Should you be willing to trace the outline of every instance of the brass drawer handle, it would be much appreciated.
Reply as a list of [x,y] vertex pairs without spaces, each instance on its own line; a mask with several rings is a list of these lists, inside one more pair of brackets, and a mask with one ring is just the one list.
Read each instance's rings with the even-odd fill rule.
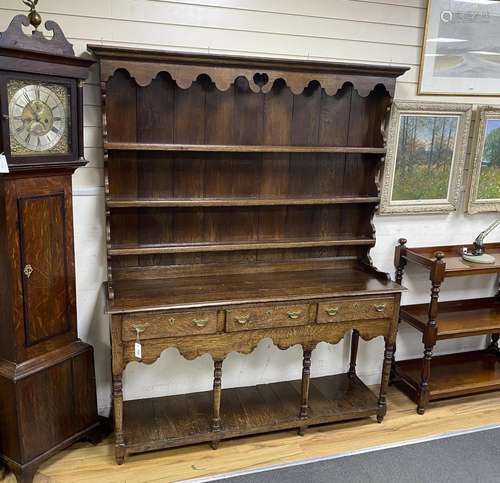
[[386,304],[374,304],[374,307],[377,312],[383,312],[385,310],[386,306]]
[[138,334],[144,332],[149,325],[149,323],[144,323],[146,324],[133,325],[132,329]]
[[291,311],[287,313],[287,314],[289,318],[294,320],[299,318],[301,316],[302,312],[303,311]]
[[29,279],[32,274],[34,270],[32,266],[29,264],[27,264],[24,268],[23,272],[24,272],[25,277]]
[[201,328],[202,328],[206,327],[209,321],[208,319],[193,319],[193,323],[196,327]]
[[328,308],[324,311],[326,312],[328,316],[334,316],[338,313],[339,309],[339,307],[337,306],[335,307]]
[[250,314],[246,314],[244,315],[240,315],[242,316],[235,317],[235,319],[238,323],[242,325],[246,324],[249,320],[250,318]]

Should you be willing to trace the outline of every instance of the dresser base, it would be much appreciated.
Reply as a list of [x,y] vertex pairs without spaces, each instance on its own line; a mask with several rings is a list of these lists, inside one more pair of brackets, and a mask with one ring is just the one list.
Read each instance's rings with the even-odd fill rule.
[[367,417],[379,414],[378,398],[361,381],[358,377],[342,374],[311,379],[308,418],[299,418],[301,391],[301,380],[222,390],[221,413],[221,431],[211,431],[211,423],[212,391],[148,399],[133,400],[124,402],[125,454],[137,453],[203,442],[212,442],[215,447],[220,440],[242,436],[295,428],[302,432],[308,426]]

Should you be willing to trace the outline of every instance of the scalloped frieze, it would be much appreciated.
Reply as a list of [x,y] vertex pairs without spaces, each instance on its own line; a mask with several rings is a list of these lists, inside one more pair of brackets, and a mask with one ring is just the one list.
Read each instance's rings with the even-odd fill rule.
[[355,75],[301,72],[278,70],[268,70],[264,71],[255,69],[230,68],[211,66],[162,63],[147,64],[131,61],[116,62],[103,60],[101,66],[101,80],[106,83],[117,70],[126,70],[139,86],[146,87],[162,72],[167,72],[181,89],[189,89],[200,75],[207,75],[220,91],[227,91],[238,77],[246,78],[252,93],[269,93],[277,80],[282,79],[294,95],[299,95],[314,81],[319,83],[327,95],[334,96],[347,83],[351,84],[361,97],[366,97],[379,85],[383,86],[388,93],[393,97],[395,84],[395,78],[361,75]]
[[282,350],[286,350],[296,345],[312,350],[321,342],[336,344],[342,340],[349,331],[356,328],[363,340],[368,341],[378,336],[388,336],[391,330],[391,319],[379,319],[356,323],[312,324],[304,326],[248,331],[243,335],[237,332],[187,338],[183,337],[147,340],[143,342],[141,360],[136,359],[134,353],[134,341],[124,342],[124,359],[125,365],[134,361],[149,364],[154,363],[161,355],[163,351],[174,346],[186,360],[193,360],[207,353],[211,355],[214,360],[223,360],[232,352],[244,354],[250,354],[264,338],[270,338],[275,346]]

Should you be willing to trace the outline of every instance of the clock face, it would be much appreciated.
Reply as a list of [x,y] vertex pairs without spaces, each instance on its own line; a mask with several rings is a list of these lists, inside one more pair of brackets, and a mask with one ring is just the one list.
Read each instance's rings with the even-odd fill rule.
[[9,128],[11,151],[11,155],[67,154],[71,151],[70,142],[70,102],[69,89],[66,85],[20,80],[10,80],[7,85],[9,110]]

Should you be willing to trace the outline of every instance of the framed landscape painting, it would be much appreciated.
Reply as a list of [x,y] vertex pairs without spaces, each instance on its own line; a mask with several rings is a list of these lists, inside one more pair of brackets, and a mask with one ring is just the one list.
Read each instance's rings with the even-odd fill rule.
[[468,213],[475,213],[489,211],[500,211],[500,108],[487,107],[483,107],[478,110],[476,126],[475,143],[475,147],[473,153],[468,204]]
[[428,0],[427,15],[422,50],[418,94],[460,95],[481,95],[500,96],[500,1],[488,0]]
[[413,213],[442,213],[456,210],[461,188],[471,120],[472,106],[459,104],[438,104],[407,102],[394,102],[388,128],[387,151],[381,191],[380,214]]

